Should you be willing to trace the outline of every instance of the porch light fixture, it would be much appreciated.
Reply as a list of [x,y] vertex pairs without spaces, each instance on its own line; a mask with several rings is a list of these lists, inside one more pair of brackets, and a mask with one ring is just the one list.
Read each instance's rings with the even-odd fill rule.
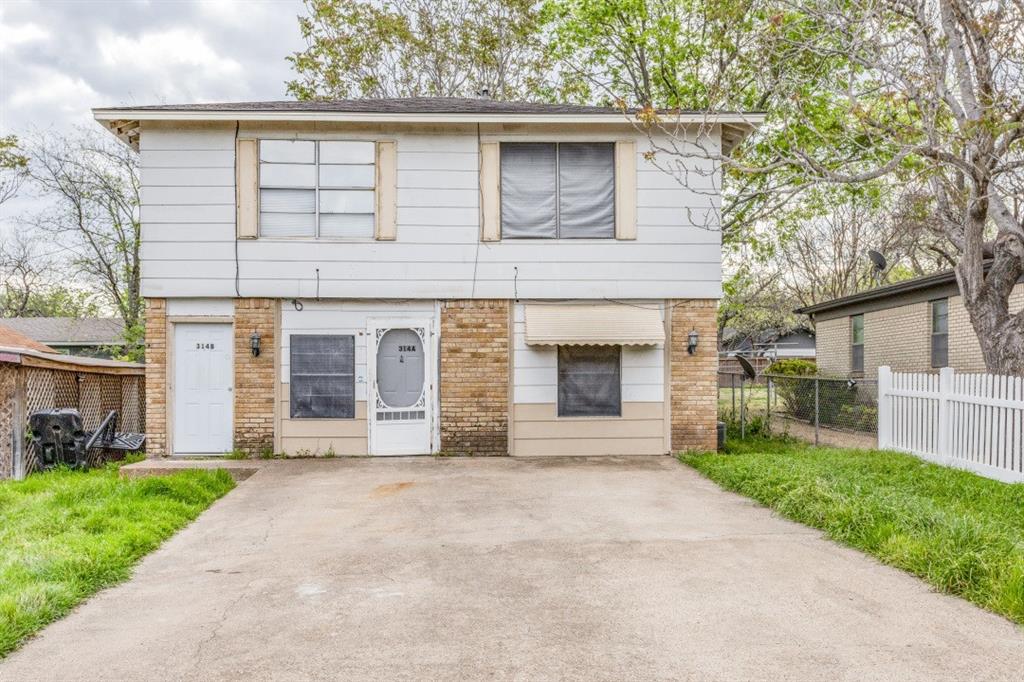
[[696,352],[699,340],[699,334],[695,329],[688,333],[688,348],[687,346],[688,353],[692,355]]
[[255,329],[249,337],[250,342],[250,346],[251,352],[254,357],[258,357],[260,354],[260,348],[261,338],[259,334]]

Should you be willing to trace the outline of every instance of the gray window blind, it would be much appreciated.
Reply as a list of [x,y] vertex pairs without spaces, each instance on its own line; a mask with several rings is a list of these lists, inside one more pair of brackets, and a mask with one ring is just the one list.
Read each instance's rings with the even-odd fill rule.
[[621,416],[621,346],[558,346],[558,417],[586,416]]
[[507,238],[553,238],[557,236],[556,216],[557,204],[557,184],[556,145],[544,143],[506,143],[501,145],[500,163],[501,171],[501,215],[502,237]]
[[614,163],[614,143],[560,143],[558,151],[559,187],[558,235],[561,238],[615,238],[615,215],[614,192],[615,186]]
[[614,170],[614,143],[501,143],[501,225],[503,238],[615,238]]
[[290,335],[290,417],[295,418],[355,418],[354,374],[354,335]]

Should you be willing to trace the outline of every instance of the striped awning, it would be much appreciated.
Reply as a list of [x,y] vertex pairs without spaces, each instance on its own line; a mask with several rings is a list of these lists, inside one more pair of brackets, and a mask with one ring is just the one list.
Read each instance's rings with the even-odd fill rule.
[[661,309],[654,304],[642,305],[612,304],[577,305],[536,303],[525,305],[526,341],[527,345],[656,345],[664,342],[665,336]]

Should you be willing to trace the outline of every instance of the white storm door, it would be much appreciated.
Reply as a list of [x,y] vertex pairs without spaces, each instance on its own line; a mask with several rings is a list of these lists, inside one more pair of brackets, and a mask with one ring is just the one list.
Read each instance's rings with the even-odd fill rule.
[[402,321],[371,323],[368,330],[368,405],[370,453],[374,455],[410,455],[431,453],[431,425],[433,421],[433,359],[431,331],[429,321]]
[[231,324],[185,324],[174,324],[174,414],[173,449],[176,454],[220,454],[232,450],[233,388],[233,333]]

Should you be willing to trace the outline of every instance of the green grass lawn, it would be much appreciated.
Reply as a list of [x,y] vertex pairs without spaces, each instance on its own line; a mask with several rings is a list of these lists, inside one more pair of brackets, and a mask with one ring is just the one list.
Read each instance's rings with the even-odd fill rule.
[[127,579],[136,563],[235,486],[228,472],[191,470],[169,476],[137,479],[120,479],[115,463],[89,472],[62,470],[33,475],[24,481],[0,483],[0,659],[15,649],[25,639],[49,623],[68,613],[73,607],[97,591]]
[[933,465],[909,455],[881,451],[817,448],[784,440],[752,440],[731,443],[725,453],[685,453],[680,458],[723,487],[751,497],[791,519],[824,530],[829,537],[877,557],[881,561],[917,575],[941,591],[955,594],[1024,625],[1024,484],[1009,485],[961,471]]

